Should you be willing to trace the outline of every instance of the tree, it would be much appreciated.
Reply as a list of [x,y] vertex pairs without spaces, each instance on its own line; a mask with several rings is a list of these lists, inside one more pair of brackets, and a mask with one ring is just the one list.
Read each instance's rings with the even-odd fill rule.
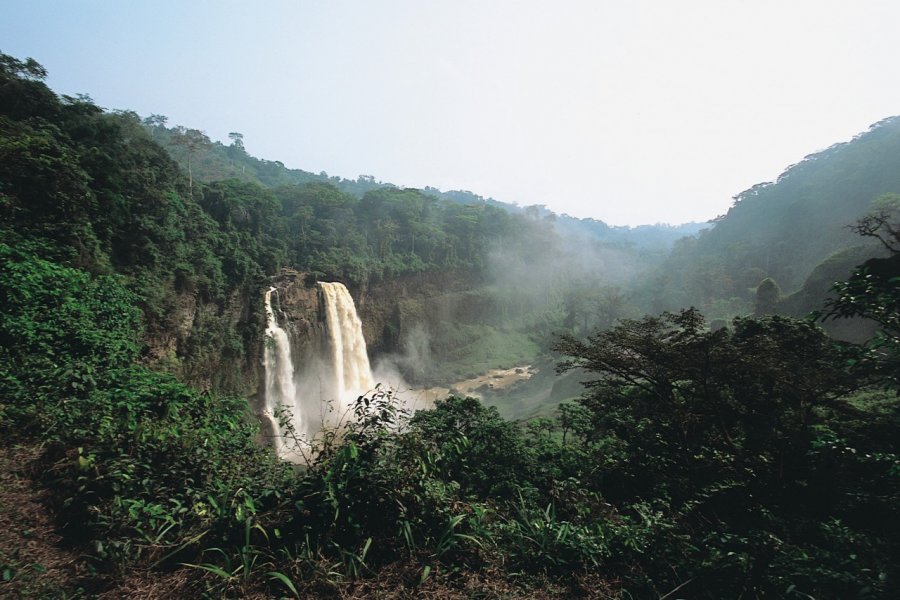
[[193,195],[192,160],[197,151],[211,145],[210,140],[204,132],[196,129],[190,129],[183,126],[177,126],[171,143],[181,146],[186,150],[188,159],[189,185],[189,192],[192,197]]
[[244,150],[243,138],[243,134],[236,132],[231,132],[227,135],[232,142],[232,146],[239,150]]
[[659,507],[664,538],[658,539],[653,554],[664,565],[656,574],[675,573],[675,582],[694,582],[684,590],[691,597],[778,597],[793,588],[806,597],[846,597],[860,595],[862,589],[877,590],[889,598],[891,558],[896,553],[897,485],[897,418],[864,411],[847,395],[863,384],[849,372],[840,349],[813,323],[776,316],[735,319],[733,330],[708,331],[698,310],[625,321],[584,341],[564,336],[556,348],[569,357],[559,369],[580,368],[595,376],[580,401],[590,425],[573,428],[583,443],[581,485],[623,510],[637,506]]
[[872,258],[856,268],[847,281],[836,283],[832,289],[838,295],[826,301],[826,312],[822,320],[857,317],[872,320],[880,327],[875,336],[851,359],[856,369],[870,372],[900,393],[900,222],[897,218],[900,210],[886,206],[886,202],[881,202],[882,209],[868,215],[855,224],[852,229],[862,236],[877,239],[890,256]]
[[648,482],[663,485],[674,498],[686,499],[703,486],[731,471],[735,460],[757,462],[759,480],[778,478],[811,439],[816,411],[845,394],[854,385],[840,366],[840,355],[825,334],[812,324],[780,317],[735,320],[733,333],[727,330],[709,331],[700,312],[692,309],[624,322],[583,341],[564,335],[555,348],[569,358],[559,365],[560,372],[578,368],[597,375],[581,402],[592,412],[595,426],[632,447],[618,480],[628,493],[639,493]]
[[35,81],[41,81],[47,78],[47,72],[45,68],[32,58],[28,57],[25,61],[21,61],[11,56],[4,54],[0,54],[0,70],[26,80]]
[[754,310],[754,315],[759,316],[763,316],[775,313],[779,302],[781,298],[781,290],[776,281],[770,277],[767,277],[757,286]]
[[160,128],[164,128],[168,121],[168,117],[160,114],[151,114],[150,116],[143,119],[142,121],[142,125],[150,130],[151,136],[153,139],[157,139],[157,133]]
[[445,400],[436,402],[433,410],[416,412],[410,423],[411,431],[420,433],[425,440],[436,446],[441,456],[441,466],[453,480],[458,481],[464,494],[482,497],[511,497],[515,488],[528,480],[533,470],[523,439],[515,425],[502,419],[495,407],[487,407],[474,398],[449,397]]

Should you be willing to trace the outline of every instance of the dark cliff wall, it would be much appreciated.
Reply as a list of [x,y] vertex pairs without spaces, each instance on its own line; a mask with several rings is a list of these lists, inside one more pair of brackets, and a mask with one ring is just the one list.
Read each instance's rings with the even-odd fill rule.
[[399,351],[403,339],[417,325],[434,321],[438,315],[447,311],[447,298],[454,293],[471,289],[477,285],[471,274],[458,271],[446,271],[408,275],[349,288],[361,319],[370,357]]
[[263,302],[258,288],[247,288],[235,291],[222,302],[204,302],[195,291],[170,291],[167,296],[169,300],[165,319],[144,333],[144,361],[158,369],[173,373],[183,381],[197,388],[238,395],[252,395],[258,387],[260,372],[258,367],[265,322]]
[[[325,327],[320,295],[318,287],[308,274],[290,269],[284,269],[274,278],[271,284],[277,290],[273,304],[280,326],[288,331],[292,344],[292,354],[295,364],[302,363],[304,359],[315,353],[319,352]],[[263,364],[263,346],[260,344],[258,364]],[[263,303],[262,292],[259,301]]]

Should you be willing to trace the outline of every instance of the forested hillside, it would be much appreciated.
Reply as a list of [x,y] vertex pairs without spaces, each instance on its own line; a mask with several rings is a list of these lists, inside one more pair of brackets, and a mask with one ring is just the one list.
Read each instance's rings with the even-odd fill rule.
[[[889,169],[894,120],[789,172],[781,182],[748,195],[712,231],[681,244],[668,268],[679,288],[659,284],[665,304],[676,298],[725,299],[737,287],[703,287],[711,274],[762,267],[763,249],[743,226],[723,238],[736,218],[752,225],[772,244],[785,243],[799,256],[794,272],[809,271],[834,244],[876,243],[884,256],[860,252],[854,270],[818,305],[825,319],[866,318],[876,332],[862,344],[835,342],[812,321],[758,313],[712,328],[701,310],[684,306],[657,316],[641,315],[621,286],[649,270],[660,251],[596,238],[566,238],[541,211],[511,212],[491,204],[451,202],[418,190],[376,187],[351,193],[333,182],[241,179],[238,159],[221,181],[198,177],[200,156],[186,143],[182,169],[135,113],[103,111],[85,98],[58,97],[43,83],[46,73],[37,62],[0,57],[0,596],[34,598],[421,598],[894,598],[900,594],[900,271],[900,221],[889,198],[863,217],[874,197],[890,190],[896,170],[871,183],[868,168]],[[443,274],[474,283],[429,303],[406,291],[407,314],[434,312],[432,336],[451,353],[519,346],[560,355],[559,374],[578,371],[584,393],[546,416],[514,423],[474,398],[451,396],[411,415],[391,390],[378,386],[356,400],[346,425],[313,438],[307,464],[281,462],[265,441],[247,398],[260,390],[261,353],[271,345],[261,298],[284,265],[296,279],[339,279],[375,298]],[[853,197],[854,209],[832,217],[804,215],[821,230],[790,229],[791,204],[768,197],[784,185]],[[798,285],[787,266],[758,274],[774,278],[757,298],[777,305],[777,285]],[[832,219],[855,220],[863,216],[845,238],[828,241]],[[472,344],[487,330],[495,344]]]
[[[151,115],[142,121],[154,140],[158,141],[184,169],[190,172],[199,180],[208,182],[231,178],[257,183],[268,188],[316,183],[329,184],[350,196],[361,198],[371,191],[398,188],[394,184],[379,181],[370,175],[361,175],[354,180],[331,176],[324,172],[317,174],[299,169],[289,169],[281,162],[256,158],[246,151],[242,134],[235,132],[229,134],[231,142],[228,146],[211,140],[203,132],[181,126],[167,127],[168,118],[162,115]],[[591,241],[624,246],[646,251],[667,251],[677,239],[699,232],[706,225],[702,223],[642,225],[636,227],[612,226],[595,219],[580,219],[566,215],[557,215],[542,205],[522,207],[462,190],[443,191],[427,186],[420,191],[427,196],[463,205],[478,206],[489,206],[517,214],[526,214],[533,219],[549,218],[562,236],[582,237]],[[598,205],[605,199],[597,198]]]
[[[786,169],[776,181],[757,185],[737,195],[731,209],[696,239],[684,239],[678,243],[658,276],[648,282],[647,297],[653,310],[691,305],[702,307],[705,313],[714,317],[728,317],[751,312],[757,286],[767,277],[772,278],[784,295],[796,292],[817,266],[834,254],[864,243],[849,227],[869,212],[878,198],[885,194],[900,194],[900,118],[892,117],[879,122],[853,139],[808,156],[801,162]],[[854,263],[853,258],[834,274],[835,280],[847,277]]]

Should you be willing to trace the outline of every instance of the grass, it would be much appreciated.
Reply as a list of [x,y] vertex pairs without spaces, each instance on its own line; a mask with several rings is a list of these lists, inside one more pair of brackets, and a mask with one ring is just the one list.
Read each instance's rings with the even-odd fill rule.
[[533,362],[539,354],[539,346],[526,334],[520,332],[508,331],[484,325],[456,325],[442,322],[439,333],[433,337],[441,341],[437,351],[445,359],[435,366],[434,378],[452,381],[479,375],[495,368],[507,368]]

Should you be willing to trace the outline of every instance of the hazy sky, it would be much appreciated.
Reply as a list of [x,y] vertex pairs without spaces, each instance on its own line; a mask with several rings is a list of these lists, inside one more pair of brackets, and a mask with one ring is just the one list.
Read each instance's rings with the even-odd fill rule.
[[51,72],[47,82],[60,94],[88,93],[102,107],[168,115],[170,125],[184,124],[227,142],[228,131],[242,132],[249,153],[293,167],[351,178],[364,174],[405,186],[463,189],[520,205],[543,204],[558,212],[620,224],[706,220],[726,211],[734,195],[756,183],[770,180],[806,155],[852,137],[880,119],[900,113],[900,66],[897,49],[900,2],[853,0],[681,0],[500,1],[496,0],[93,1],[3,0],[0,24],[0,50],[19,58],[34,57]]

